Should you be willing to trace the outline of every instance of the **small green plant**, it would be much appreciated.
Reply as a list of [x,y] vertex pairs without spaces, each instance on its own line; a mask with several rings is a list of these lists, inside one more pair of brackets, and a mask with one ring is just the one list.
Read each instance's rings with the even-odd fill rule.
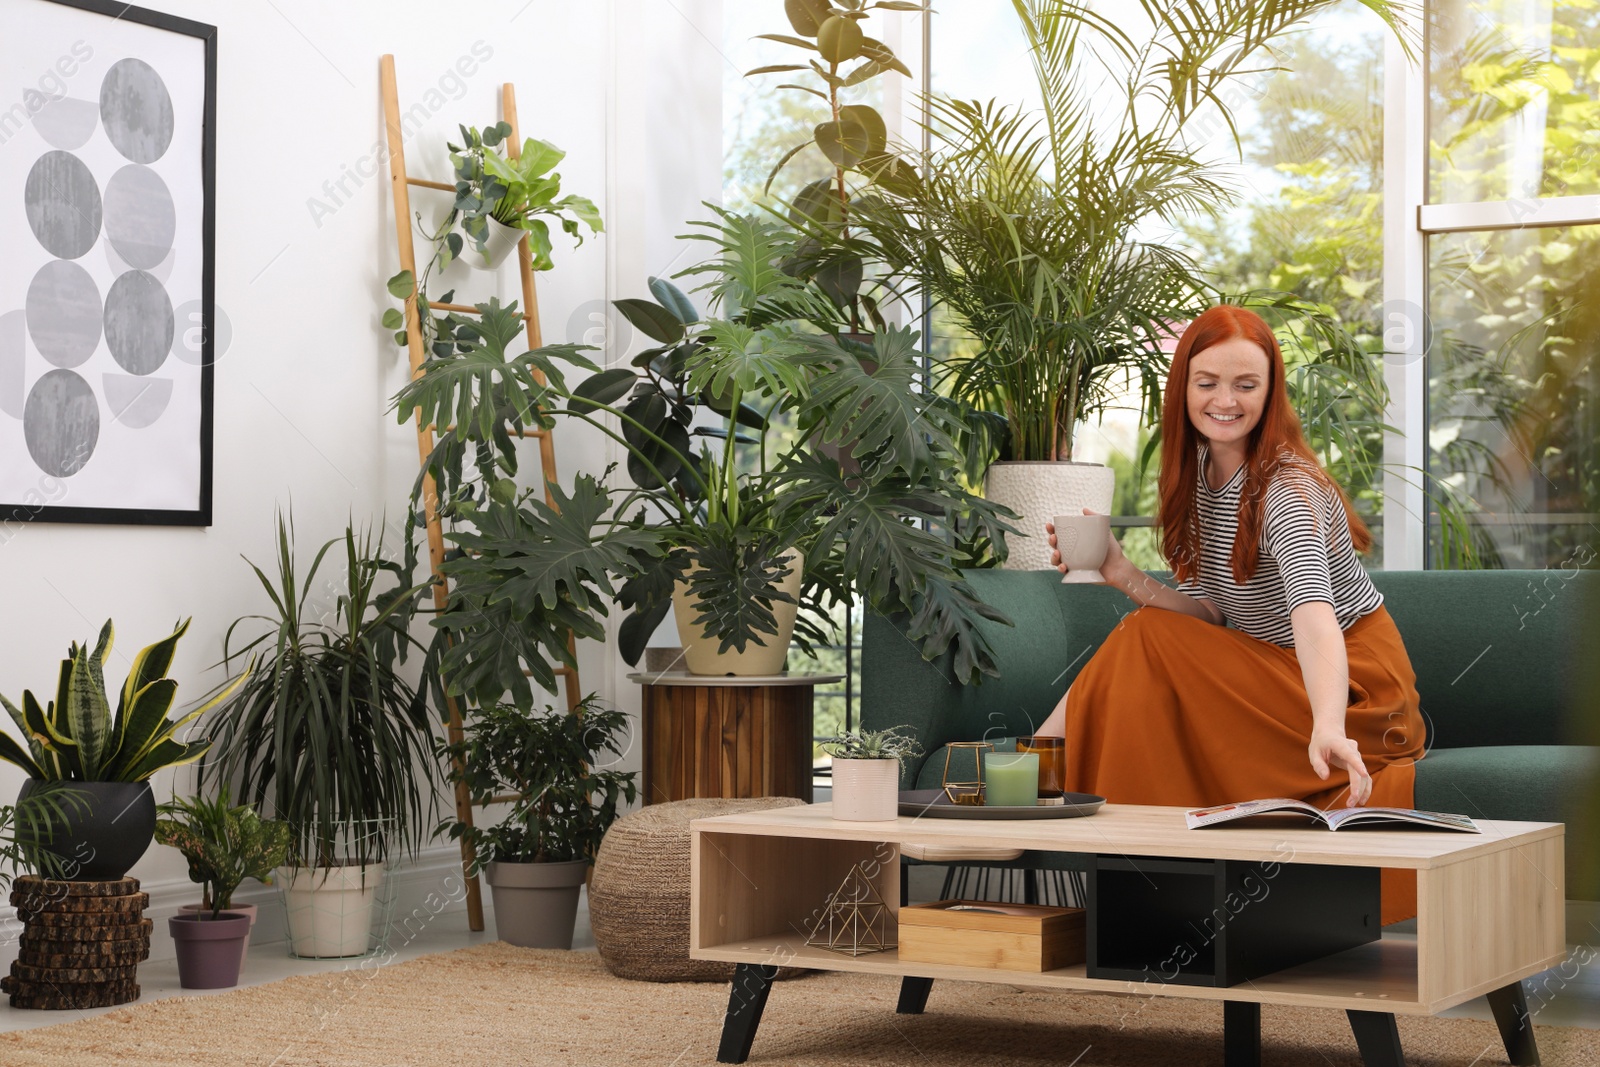
[[178,849],[188,862],[190,879],[203,887],[202,904],[215,917],[232,905],[233,894],[246,877],[269,885],[273,871],[287,860],[292,836],[288,824],[279,820],[262,820],[250,805],[232,805],[226,786],[217,798],[176,798],[160,806],[155,832],[155,841]]
[[863,760],[872,759],[890,759],[903,760],[921,755],[921,745],[913,735],[903,732],[904,727],[893,727],[880,731],[860,730],[850,731],[819,742],[821,748],[835,759]]
[[496,826],[476,826],[457,819],[445,820],[437,829],[453,840],[467,839],[476,851],[471,874],[490,862],[559,862],[593,858],[607,829],[619,815],[619,806],[636,799],[635,773],[600,769],[606,755],[621,756],[628,720],[622,712],[600,707],[592,694],[570,713],[547,707],[542,711],[524,711],[508,704],[484,708],[458,743],[436,743],[439,756],[450,761],[449,780],[467,784],[474,806],[509,793],[517,797],[509,812]]
[[43,707],[30,691],[24,691],[21,709],[1,695],[0,701],[26,739],[26,750],[10,737],[0,732],[0,758],[17,766],[39,781],[141,782],[163,769],[199,760],[210,748],[209,740],[179,741],[176,732],[228,697],[245,681],[251,671],[249,666],[210,701],[174,721],[167,719],[179,684],[165,675],[190,621],[184,619],[171,635],[139,652],[121,690],[115,715],[111,711],[103,671],[113,644],[113,624],[107,620],[93,649],[73,642],[60,668],[56,699]]
[[[457,179],[453,216],[460,217],[460,226],[481,253],[489,238],[488,218],[528,232],[533,270],[552,269],[549,226],[540,216],[556,218],[564,231],[582,243],[580,225],[587,225],[593,234],[604,230],[597,206],[587,198],[571,195],[557,199],[561,186],[560,174],[551,172],[567,153],[544,141],[527,137],[515,159],[497,150],[512,133],[510,123],[501,122],[482,130],[461,126],[462,145],[448,144]],[[461,255],[460,240],[451,242],[452,255]]]

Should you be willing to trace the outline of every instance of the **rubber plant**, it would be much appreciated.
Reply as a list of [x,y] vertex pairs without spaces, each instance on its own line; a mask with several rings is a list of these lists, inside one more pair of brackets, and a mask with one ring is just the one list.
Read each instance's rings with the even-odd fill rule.
[[866,102],[845,103],[845,95],[892,71],[908,78],[911,72],[886,43],[866,35],[862,25],[874,10],[924,12],[926,5],[902,0],[836,0],[786,0],[784,10],[793,34],[762,34],[758,36],[808,53],[805,63],[766,65],[747,72],[746,77],[770,74],[799,75],[813,84],[781,83],[778,88],[815,97],[827,107],[828,118],[816,125],[811,138],[792,147],[776,162],[764,187],[769,194],[776,175],[800,153],[814,147],[832,167],[832,175],[804,185],[788,208],[789,222],[811,234],[796,246],[793,264],[798,274],[813,279],[849,318],[851,331],[860,332],[866,323],[876,329],[886,328],[877,297],[863,291],[866,269],[865,260],[833,237],[848,238],[852,211],[875,183],[902,183],[914,178],[914,171],[892,147],[883,114]]

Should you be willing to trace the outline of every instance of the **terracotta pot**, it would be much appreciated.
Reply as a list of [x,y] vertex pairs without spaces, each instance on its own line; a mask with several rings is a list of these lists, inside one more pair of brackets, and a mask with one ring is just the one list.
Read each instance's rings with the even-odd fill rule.
[[181,987],[192,989],[228,988],[237,985],[245,945],[249,937],[250,921],[245,916],[225,914],[217,919],[192,913],[169,917],[169,934],[175,943]]
[[[222,915],[243,915],[249,920],[251,935],[258,916],[258,906],[254,904],[236,904],[222,910]],[[180,912],[192,914],[199,913],[203,911],[209,916],[211,910],[200,904],[189,904],[180,906]],[[247,961],[250,944],[249,936],[247,936],[240,962],[242,968]]]
[[1103,464],[1069,461],[1012,461],[992,464],[986,477],[985,498],[1004,505],[1021,516],[1016,524],[1025,537],[1008,538],[1009,554],[1003,569],[1022,570],[1050,570],[1050,549],[1044,527],[1055,515],[1078,514],[1086,507],[1097,513],[1109,514],[1113,504],[1115,489],[1115,473]]
[[[719,652],[720,640],[694,625],[699,598],[690,592],[687,583],[679,582],[674,592],[673,611],[684,653],[684,662],[689,672],[700,675],[749,677],[778,675],[783,672],[797,613],[797,603],[774,601],[771,608],[778,627],[777,635],[764,634],[747,644],[743,653],[730,647],[726,652]],[[789,562],[789,573],[778,585],[779,590],[798,600],[805,557],[798,549],[791,549],[782,557]]]
[[496,932],[500,940],[519,947],[571,949],[580,891],[591,867],[587,860],[537,863],[488,863],[483,870],[491,889]]
[[898,806],[900,763],[898,759],[843,759],[835,757],[832,763],[832,818],[841,821],[889,821],[898,818]]

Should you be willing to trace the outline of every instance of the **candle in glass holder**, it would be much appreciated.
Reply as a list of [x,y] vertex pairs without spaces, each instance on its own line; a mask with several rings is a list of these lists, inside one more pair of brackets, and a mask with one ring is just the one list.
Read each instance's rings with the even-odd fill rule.
[[1034,753],[1008,753],[993,752],[984,754],[985,786],[985,805],[993,807],[1033,807],[1038,799],[1039,773],[1039,756]]
[[1065,793],[1064,776],[1064,739],[1060,737],[1044,736],[1025,736],[1017,738],[1016,751],[1024,753],[1036,753],[1039,757],[1039,772],[1038,791],[1041,798],[1059,797]]

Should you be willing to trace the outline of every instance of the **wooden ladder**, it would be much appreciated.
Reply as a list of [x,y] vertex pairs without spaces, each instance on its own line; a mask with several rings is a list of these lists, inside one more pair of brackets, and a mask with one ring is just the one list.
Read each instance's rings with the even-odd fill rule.
[[[409,193],[412,186],[455,194],[455,184],[410,177],[407,173],[394,56],[385,54],[379,61],[400,267],[420,279],[416,266]],[[430,475],[423,480],[423,501],[435,607],[442,612],[448,604],[448,586],[441,570],[445,548],[435,483]],[[530,350],[543,346],[529,242],[525,234],[517,246],[527,340]],[[427,357],[415,288],[404,304],[411,374],[415,379]],[[477,875],[465,875],[474,860],[472,845],[464,839],[461,843],[469,927],[473,932],[485,929],[481,891]],[[521,437],[538,439],[546,503],[556,507],[551,488],[557,478],[553,436],[547,430],[536,428],[520,430]],[[520,156],[521,144],[513,84],[504,83],[501,92],[502,119],[512,127],[506,150],[511,159]],[[579,705],[581,689],[576,668],[558,665],[554,674],[563,679],[567,707],[570,713]],[[446,693],[447,735],[452,744],[463,739],[462,718],[457,700]],[[469,791],[464,783],[456,783],[454,799],[457,819],[472,826],[473,815]],[[424,465],[434,449],[434,427],[422,423],[420,410],[417,417],[419,459]],[[430,307],[459,313],[478,314],[478,309],[469,305],[438,303]],[[532,371],[542,386],[546,378],[536,367]],[[516,796],[494,797],[494,803],[515,800]],[[568,633],[568,650],[574,650],[573,635]]]

